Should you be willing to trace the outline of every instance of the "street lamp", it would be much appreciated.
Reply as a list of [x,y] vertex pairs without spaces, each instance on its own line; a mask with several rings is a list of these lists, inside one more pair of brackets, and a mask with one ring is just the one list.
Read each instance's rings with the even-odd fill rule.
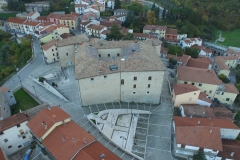
[[35,92],[35,96],[38,98],[35,88],[35,86],[31,86],[33,87]]
[[122,144],[122,148],[125,149],[124,144],[124,140],[128,140],[123,136],[121,136],[119,137],[123,139]]

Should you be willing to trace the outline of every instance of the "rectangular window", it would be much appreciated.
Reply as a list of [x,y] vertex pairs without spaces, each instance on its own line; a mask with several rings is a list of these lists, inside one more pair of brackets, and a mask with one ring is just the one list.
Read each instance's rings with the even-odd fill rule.
[[5,132],[0,132],[0,135],[3,135],[4,133]]
[[24,139],[27,137],[25,136],[21,137]]
[[193,94],[196,95],[196,93]]
[[148,84],[148,88],[150,88],[150,86],[152,85]]
[[226,98],[226,101],[229,101],[230,99],[231,98]]
[[184,84],[187,84],[189,82],[184,82]]
[[211,89],[209,92],[210,93],[212,93]]
[[136,92],[133,92],[133,94],[136,94]]
[[57,50],[57,48],[54,49]]
[[121,79],[121,83],[123,86],[124,82],[124,79]]
[[8,139],[4,139],[5,144],[7,141],[8,143]]
[[95,78],[91,78],[91,81],[95,80],[93,79]]
[[17,127],[20,127],[22,125],[18,124]]
[[192,85],[195,85],[195,83],[192,83]]
[[185,144],[184,146],[182,143],[181,148],[185,148]]
[[136,84],[135,85],[134,83],[133,88],[136,88]]
[[99,57],[101,57],[101,54],[99,54]]
[[66,53],[66,56],[68,56],[68,53]]
[[18,148],[21,148],[22,146],[23,145],[19,145]]
[[104,78],[107,78],[107,76],[104,76]]
[[55,54],[52,55],[55,56]]
[[110,57],[110,54],[108,54],[108,57]]
[[152,80],[152,77],[150,76],[149,75],[148,80]]
[[120,55],[118,52],[117,54],[118,58]]
[[134,77],[135,82],[137,79],[137,77]]
[[221,95],[224,95],[224,93],[223,91]]
[[202,84],[197,85],[200,86],[202,86]]
[[54,49],[51,50],[54,51]]
[[8,145],[8,148],[12,148],[11,144],[9,147]]

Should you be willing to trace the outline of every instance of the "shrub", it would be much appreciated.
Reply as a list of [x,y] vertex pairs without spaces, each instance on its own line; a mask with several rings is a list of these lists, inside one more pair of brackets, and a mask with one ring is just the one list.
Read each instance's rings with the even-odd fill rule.
[[45,78],[43,77],[39,77],[39,82],[42,82],[42,84],[45,80]]

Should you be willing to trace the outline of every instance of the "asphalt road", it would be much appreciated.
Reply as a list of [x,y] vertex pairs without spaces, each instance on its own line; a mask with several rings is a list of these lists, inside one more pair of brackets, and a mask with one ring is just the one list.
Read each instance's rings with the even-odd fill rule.
[[33,44],[35,52],[35,54],[33,60],[30,62],[23,68],[15,74],[7,81],[5,82],[3,86],[10,88],[13,92],[16,88],[20,87],[21,83],[20,80],[22,81],[26,78],[39,66],[43,63],[44,63],[41,49],[40,48],[40,44],[38,39],[37,38],[33,38]]

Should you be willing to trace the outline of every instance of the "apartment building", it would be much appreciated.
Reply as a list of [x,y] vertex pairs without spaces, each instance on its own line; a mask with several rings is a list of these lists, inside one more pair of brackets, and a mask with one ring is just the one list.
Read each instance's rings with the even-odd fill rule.
[[228,105],[232,105],[238,93],[238,92],[236,88],[233,84],[225,84],[217,77],[216,73],[212,70],[197,68],[190,67],[178,66],[177,71],[177,83],[182,84],[190,84],[195,86],[203,92],[206,93],[210,100],[219,100],[220,102]]
[[9,88],[2,86],[1,88],[0,86],[0,90],[3,94],[8,104],[11,106],[17,103],[17,102],[12,92]]
[[39,22],[31,21],[27,21],[23,23],[24,29],[25,34],[35,35],[35,33],[38,29],[40,24]]
[[13,31],[14,32],[25,33],[24,27],[24,23],[26,20],[27,19],[13,18],[9,18],[6,20],[6,24],[7,30]]
[[87,7],[87,5],[85,4],[77,4],[75,3],[74,7],[75,5],[75,12],[79,14],[83,14],[84,9],[88,8]]
[[47,109],[43,109],[30,120],[27,125],[30,129],[31,133],[41,147],[46,149],[47,152],[51,159],[62,160],[70,159],[75,160],[83,159],[86,160],[100,159],[113,160],[121,160],[113,153],[100,143],[90,134],[73,121],[72,121],[70,116],[59,107],[52,107]]
[[51,41],[46,43],[47,44],[42,45],[42,49],[44,56],[45,60],[47,63],[51,63],[55,62],[59,60],[58,49],[56,45],[56,40],[54,39],[52,40]]
[[152,46],[141,42],[137,43],[134,41],[105,41],[94,39],[87,43],[79,44],[76,49],[75,62],[75,76],[78,81],[81,99],[83,105],[87,105],[119,101],[128,102],[135,102],[159,104],[165,68],[156,51]]
[[167,29],[167,26],[150,25],[145,25],[143,28],[143,33],[148,34],[152,33],[150,34],[155,34],[159,37],[157,38],[165,38],[165,34]]
[[86,29],[86,33],[90,36],[92,36],[100,38],[101,32],[104,32],[102,31],[107,30],[107,27],[100,25],[95,24],[91,24],[87,26]]
[[214,62],[215,62],[214,66],[214,70],[215,70],[218,76],[220,76],[222,74],[226,76],[227,77],[229,76],[230,72],[230,68],[235,68],[237,66],[237,62],[238,58],[237,56],[218,56],[214,57]]
[[190,47],[195,45],[196,48],[196,44],[198,46],[202,46],[202,39],[198,38],[187,38],[180,41],[180,42],[182,46],[182,48]]
[[0,92],[0,120],[2,120],[6,118],[11,116],[11,109],[9,104],[3,92],[1,91],[4,89],[1,89]]
[[29,128],[26,125],[28,121],[28,116],[22,113],[19,113],[0,121],[1,128],[0,129],[0,145],[1,147],[8,156],[30,145],[32,136],[29,132]]
[[236,47],[229,46],[227,50],[225,51],[224,56],[234,56],[238,57],[238,61],[240,61],[240,48]]

